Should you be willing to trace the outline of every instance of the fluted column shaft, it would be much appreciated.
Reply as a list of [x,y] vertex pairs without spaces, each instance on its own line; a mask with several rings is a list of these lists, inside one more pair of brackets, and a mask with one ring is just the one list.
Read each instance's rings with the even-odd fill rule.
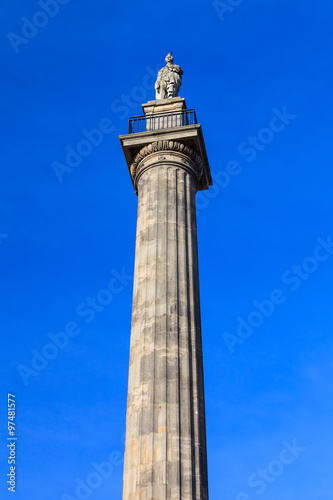
[[178,151],[160,151],[146,155],[138,166],[135,180],[138,193],[138,209],[135,266],[127,412],[123,500],[208,500],[207,462],[201,333],[195,198],[197,187],[197,167],[190,157]]

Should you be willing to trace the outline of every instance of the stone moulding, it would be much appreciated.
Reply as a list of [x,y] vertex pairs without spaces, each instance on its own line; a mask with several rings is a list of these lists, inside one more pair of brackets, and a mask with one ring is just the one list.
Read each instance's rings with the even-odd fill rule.
[[130,169],[130,173],[134,183],[136,178],[140,163],[148,156],[153,153],[165,151],[172,151],[176,152],[181,153],[189,158],[194,164],[198,180],[202,177],[204,169],[204,164],[202,159],[200,155],[192,148],[186,145],[176,141],[164,140],[160,140],[149,144],[141,149],[135,156],[131,165]]

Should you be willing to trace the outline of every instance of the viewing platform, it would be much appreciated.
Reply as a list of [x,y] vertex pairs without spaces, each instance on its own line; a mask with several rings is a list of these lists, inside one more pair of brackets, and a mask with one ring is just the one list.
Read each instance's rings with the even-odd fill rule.
[[129,118],[129,134],[166,129],[170,129],[171,128],[197,124],[196,114],[194,109],[185,109],[178,112],[162,112],[162,113],[138,116]]

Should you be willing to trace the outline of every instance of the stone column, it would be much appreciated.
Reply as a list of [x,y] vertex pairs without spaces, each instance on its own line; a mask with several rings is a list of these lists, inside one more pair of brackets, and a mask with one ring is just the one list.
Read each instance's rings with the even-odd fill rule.
[[145,146],[136,156],[131,166],[131,172],[138,195],[138,207],[133,304],[128,393],[123,495],[123,500],[208,500],[207,464],[203,372],[199,287],[195,196],[203,167],[202,159],[193,149],[181,143],[172,141],[158,141]]

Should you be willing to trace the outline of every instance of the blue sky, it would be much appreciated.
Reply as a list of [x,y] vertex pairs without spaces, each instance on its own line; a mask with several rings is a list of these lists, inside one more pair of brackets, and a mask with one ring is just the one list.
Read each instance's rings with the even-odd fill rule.
[[[332,4],[327,2],[272,0],[183,1],[176,3],[66,0],[42,8],[39,2],[16,0],[3,7],[1,29],[2,163],[0,244],[2,327],[0,356],[1,396],[0,498],[12,498],[4,485],[8,471],[6,441],[7,391],[17,395],[17,500],[121,499],[125,421],[137,199],[130,180],[117,135],[127,133],[127,117],[142,114],[141,103],[154,98],[154,76],[170,50],[185,72],[180,93],[202,124],[215,187],[198,195],[198,225],[210,497],[220,500],[328,500],[333,499],[332,471],[332,339],[333,321],[331,299],[333,260],[331,125],[332,119]],[[110,465],[99,485],[96,467],[104,461]],[[94,135],[95,145],[82,145],[94,128],[104,128]],[[106,302],[92,312],[91,301],[97,297]],[[102,295],[112,279],[112,294]],[[55,337],[62,348],[54,348]],[[50,359],[38,357],[46,351]]]

